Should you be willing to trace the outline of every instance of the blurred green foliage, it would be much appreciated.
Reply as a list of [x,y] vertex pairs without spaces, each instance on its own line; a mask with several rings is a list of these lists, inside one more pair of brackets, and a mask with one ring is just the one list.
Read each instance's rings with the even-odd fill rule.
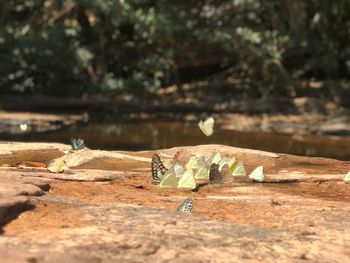
[[295,81],[307,78],[332,79],[343,78],[350,74],[350,0],[285,0],[232,0],[228,1],[210,0],[199,1],[137,0],[1,0],[0,5],[0,87],[2,93],[37,93],[71,95],[102,92],[106,93],[123,91],[139,93],[155,88],[199,80],[209,80],[211,87],[232,88],[254,92],[259,95],[269,92],[295,96]]

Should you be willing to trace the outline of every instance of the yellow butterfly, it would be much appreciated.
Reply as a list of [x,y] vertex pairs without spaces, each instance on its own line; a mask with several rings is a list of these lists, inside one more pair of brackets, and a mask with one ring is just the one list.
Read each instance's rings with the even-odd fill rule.
[[173,170],[169,169],[164,175],[164,176],[159,185],[160,188],[177,188],[178,184],[178,179],[173,171]]
[[178,182],[178,188],[182,189],[191,190],[195,189],[197,186],[193,173],[194,172],[190,169],[191,170],[186,170],[185,172]]
[[201,120],[198,125],[199,125],[199,127],[203,133],[207,136],[211,136],[213,134],[214,130],[213,131],[214,123],[214,118],[210,117],[204,121]]

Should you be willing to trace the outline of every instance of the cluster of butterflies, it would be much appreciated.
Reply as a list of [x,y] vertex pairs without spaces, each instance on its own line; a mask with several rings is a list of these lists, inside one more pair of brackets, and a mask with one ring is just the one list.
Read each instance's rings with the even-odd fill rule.
[[[151,167],[152,169],[152,183],[159,185],[160,188],[177,188],[187,190],[194,190],[200,185],[209,183],[214,184],[225,184],[232,183],[236,177],[246,176],[246,171],[242,162],[239,162],[234,158],[227,156],[221,157],[220,153],[213,153],[208,159],[203,155],[195,155],[190,157],[187,162],[183,165],[179,162],[178,158],[181,152],[177,152],[172,159],[163,162],[158,154],[153,155]],[[249,178],[254,181],[260,182],[264,181],[263,167],[259,165],[249,176]]]

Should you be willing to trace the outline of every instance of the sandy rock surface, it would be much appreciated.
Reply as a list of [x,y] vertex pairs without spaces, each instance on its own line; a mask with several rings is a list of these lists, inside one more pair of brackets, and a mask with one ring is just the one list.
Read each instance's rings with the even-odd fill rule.
[[[156,151],[165,160],[181,150],[180,160],[185,160],[192,154],[200,153],[208,155],[215,151],[234,156],[245,163],[248,172],[260,165],[264,165],[267,183],[237,182],[230,186],[207,185],[194,192],[171,190],[161,190],[150,182],[150,159],[155,151],[135,152],[114,152],[85,150],[64,154],[70,147],[61,144],[21,143],[11,144],[3,142],[0,146],[0,164],[7,167],[0,167],[0,221],[2,233],[0,237],[0,262],[195,262],[301,262],[307,260],[311,262],[345,262],[350,260],[350,184],[343,183],[343,178],[350,169],[350,162],[321,158],[311,158],[243,149],[220,145],[204,145],[193,147],[181,147]],[[49,173],[46,168],[34,167],[15,167],[18,162],[43,162],[46,166],[63,159],[70,168],[62,173]],[[178,205],[187,197],[192,197],[194,205],[193,213],[188,215],[175,212]]]

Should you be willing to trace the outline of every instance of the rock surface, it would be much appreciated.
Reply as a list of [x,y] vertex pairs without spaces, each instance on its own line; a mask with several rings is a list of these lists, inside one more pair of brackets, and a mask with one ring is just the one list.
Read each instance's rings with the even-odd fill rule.
[[[163,159],[172,157],[180,149],[180,161],[195,153],[207,154],[216,151],[233,156],[245,163],[249,172],[258,165],[264,165],[268,183],[261,184],[248,181],[238,181],[232,186],[207,185],[194,192],[170,190],[161,190],[150,183],[150,159],[155,151],[137,152],[114,152],[85,150],[64,154],[69,147],[61,144],[0,144],[0,162],[12,165],[20,161],[44,162],[47,166],[53,159],[64,159],[70,169],[60,174],[50,173],[43,168],[0,167],[0,218],[3,233],[0,237],[0,262],[241,262],[297,262],[307,260],[311,262],[346,262],[350,260],[350,184],[343,183],[343,178],[350,169],[350,162],[321,158],[302,157],[236,148],[220,145],[204,145],[193,147],[181,147],[157,151]],[[193,198],[194,208],[192,215],[175,213],[177,207],[187,196]]]
[[44,190],[49,191],[49,184],[39,180],[27,177],[23,177],[20,175],[16,175],[8,172],[0,171],[0,225],[4,224],[18,215],[22,211],[31,207],[29,196],[39,196],[44,194]]

